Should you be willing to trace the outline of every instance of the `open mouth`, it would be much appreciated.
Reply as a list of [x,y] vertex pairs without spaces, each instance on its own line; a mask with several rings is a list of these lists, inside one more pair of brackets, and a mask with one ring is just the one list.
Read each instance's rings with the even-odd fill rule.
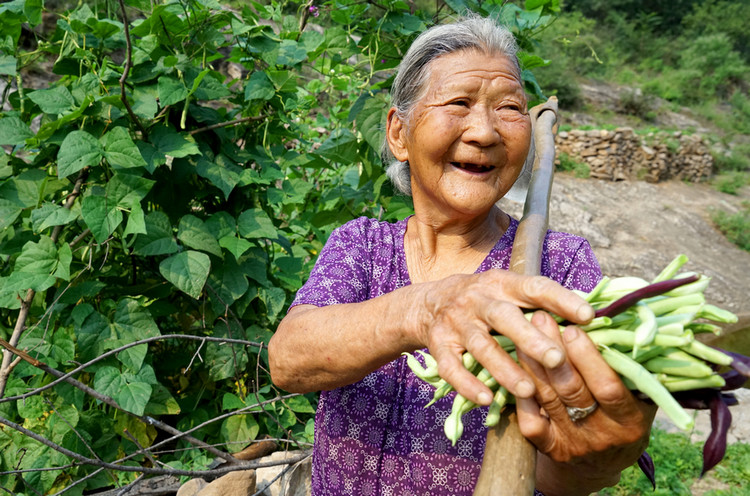
[[478,164],[457,162],[450,162],[454,167],[459,168],[465,170],[469,172],[478,173],[483,173],[491,171],[495,166],[487,166]]

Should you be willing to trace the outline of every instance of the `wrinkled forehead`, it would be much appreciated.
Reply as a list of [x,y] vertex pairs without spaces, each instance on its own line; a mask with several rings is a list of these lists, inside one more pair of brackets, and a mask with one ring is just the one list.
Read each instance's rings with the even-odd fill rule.
[[520,93],[525,99],[525,92],[518,60],[513,56],[509,56],[500,52],[490,52],[473,48],[454,52],[435,58],[428,66],[423,85],[420,89],[419,99],[423,99],[428,93],[445,91],[450,86],[474,80],[486,82],[490,81],[501,86],[508,91]]

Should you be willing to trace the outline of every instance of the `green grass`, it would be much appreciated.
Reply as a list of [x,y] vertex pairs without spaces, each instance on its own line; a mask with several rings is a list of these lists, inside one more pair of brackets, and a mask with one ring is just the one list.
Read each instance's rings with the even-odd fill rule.
[[[618,485],[598,492],[599,496],[633,496],[640,495],[667,496],[692,495],[691,486],[699,479],[702,462],[702,443],[691,443],[687,435],[680,433],[669,433],[655,427],[652,431],[648,451],[655,463],[656,490],[652,489],[651,484],[636,465],[625,470]],[[729,446],[724,460],[706,475],[727,484],[731,488],[724,490],[713,490],[704,494],[707,496],[718,496],[722,495],[741,496],[750,495],[750,444],[737,443]]]
[[732,171],[715,176],[712,180],[712,184],[718,191],[736,196],[741,188],[750,183],[750,173],[737,171]]
[[750,202],[743,202],[743,210],[732,214],[722,211],[717,211],[712,214],[712,220],[720,231],[732,242],[746,251],[750,251]]
[[585,163],[577,161],[566,153],[560,153],[558,157],[560,162],[558,166],[558,170],[563,171],[572,172],[577,178],[587,178],[590,174],[590,167]]

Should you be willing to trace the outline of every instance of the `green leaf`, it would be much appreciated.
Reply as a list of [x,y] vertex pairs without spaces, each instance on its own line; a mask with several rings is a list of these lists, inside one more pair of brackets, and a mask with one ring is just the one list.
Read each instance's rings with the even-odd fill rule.
[[125,173],[115,173],[106,185],[106,196],[112,204],[121,207],[129,207],[135,202],[139,202],[144,199],[156,182],[137,175]]
[[232,452],[236,452],[240,451],[251,441],[256,438],[260,430],[260,426],[252,415],[247,414],[243,415],[235,415],[228,418],[222,423],[221,430],[222,438],[228,443],[227,449]]
[[182,217],[180,220],[177,237],[182,243],[191,248],[209,253],[221,257],[222,255],[221,247],[216,239],[199,218],[189,214]]
[[159,101],[162,107],[165,107],[179,102],[185,99],[188,95],[188,91],[183,82],[176,78],[169,76],[161,76],[158,80],[158,87]]
[[315,408],[311,404],[309,400],[304,396],[296,396],[285,400],[285,404],[294,412],[299,413],[315,413]]
[[125,382],[119,369],[111,366],[103,366],[97,370],[94,379],[94,388],[97,392],[115,399],[120,389],[124,386]]
[[317,150],[317,153],[331,160],[345,164],[356,162],[358,144],[356,138],[350,130],[344,128],[340,128],[333,131],[327,140],[323,142]]
[[0,55],[0,75],[7,75],[14,76],[16,75],[17,59],[11,55]]
[[96,138],[87,132],[75,130],[69,133],[63,141],[58,152],[58,177],[62,179],[81,170],[87,166],[94,166],[98,164],[103,156],[103,150],[100,144]]
[[54,274],[55,277],[68,281],[70,280],[70,266],[72,262],[72,251],[68,243],[63,242],[57,252],[57,262]]
[[189,250],[184,252],[174,255],[160,263],[159,269],[164,278],[173,284],[179,289],[195,299],[199,298],[208,276],[210,268],[210,259],[206,254]]
[[54,270],[57,263],[57,250],[54,243],[51,238],[47,236],[42,236],[38,242],[28,242],[24,245],[20,254],[16,260],[14,268],[14,272],[22,272],[36,274],[50,275]]
[[245,89],[245,100],[269,100],[275,96],[275,88],[264,71],[256,71],[251,75],[246,84]]
[[26,139],[33,137],[34,133],[29,128],[20,118],[13,116],[0,119],[0,145],[9,145],[13,146],[18,145],[23,145]]
[[384,139],[384,133],[388,106],[382,94],[378,94],[377,96],[366,99],[362,109],[356,115],[356,124],[357,128],[368,143],[374,150],[379,151]]
[[150,384],[138,382],[124,384],[120,389],[115,399],[121,407],[128,411],[137,415],[143,415],[144,411],[152,393],[152,388]]
[[[133,298],[122,298],[118,303],[114,318],[114,325],[118,333],[125,333],[137,339],[141,339],[160,335],[159,328],[148,309],[144,308],[139,301]],[[141,368],[139,365],[136,370]]]
[[181,411],[179,404],[171,394],[167,388],[160,384],[152,385],[153,389],[150,399],[145,408],[144,414],[149,415],[175,415],[180,413]]
[[8,227],[12,225],[21,213],[23,209],[15,203],[0,197],[0,231],[4,231]]
[[18,414],[25,419],[35,419],[41,417],[46,410],[46,405],[41,397],[42,396],[32,396],[22,401],[18,401],[17,404]]
[[244,402],[236,395],[231,393],[225,393],[222,399],[222,410],[236,410],[242,408],[246,406]]
[[103,315],[98,312],[93,312],[88,315],[80,326],[76,328],[77,334],[77,341],[80,358],[82,362],[88,361],[110,349],[113,339],[113,333],[109,323]]
[[36,207],[40,200],[40,192],[48,176],[45,171],[37,169],[29,169],[11,178],[0,185],[0,198],[12,202],[21,207]]
[[[132,371],[138,371],[142,365],[148,351],[148,347],[147,344],[142,344],[130,347],[117,353],[117,359]],[[118,342],[118,347],[129,343]]]
[[[219,304],[225,306],[230,305],[244,294],[248,290],[249,286],[247,279],[239,266],[230,259],[217,270],[212,271],[210,276],[209,283],[217,293],[219,300]],[[214,298],[213,294],[210,298]]]
[[87,226],[91,231],[98,243],[103,243],[114,231],[120,224],[123,219],[122,211],[118,210],[116,204],[104,196],[87,196],[82,200],[81,213],[82,217]]
[[202,177],[206,178],[223,192],[225,199],[228,199],[230,194],[239,181],[240,175],[243,170],[230,164],[222,165],[209,161],[204,158],[199,158],[196,168],[196,172]]
[[235,258],[237,261],[252,245],[250,242],[233,234],[222,237],[219,241],[220,246],[227,249]]
[[277,238],[277,231],[267,213],[259,208],[254,208],[243,212],[239,217],[237,222],[239,231],[242,236],[248,238],[268,238],[273,239]]
[[74,107],[75,103],[73,96],[67,88],[63,86],[55,86],[49,89],[39,90],[29,93],[29,97],[33,102],[37,104],[44,113],[55,115],[60,114]]
[[146,167],[146,162],[143,158],[138,148],[133,141],[128,131],[123,127],[118,126],[114,128],[102,137],[100,141],[104,149],[104,156],[109,163],[116,168],[123,168]]
[[307,56],[307,52],[304,46],[302,46],[296,41],[287,39],[283,39],[280,44],[278,50],[278,55],[276,59],[276,65],[282,65],[293,66],[305,60]]
[[125,229],[122,236],[124,237],[130,234],[147,234],[144,212],[141,207],[140,201],[134,200],[131,205],[130,211]]
[[191,155],[199,155],[201,153],[192,136],[186,133],[179,133],[170,127],[161,126],[154,129],[149,136],[152,143],[161,154],[178,158],[185,157]]
[[269,319],[274,320],[284,307],[286,300],[286,294],[283,289],[275,287],[270,288],[263,288],[259,290],[259,294],[260,298],[264,303],[266,307]]
[[160,211],[154,211],[145,216],[145,222],[146,234],[139,234],[135,241],[134,250],[137,255],[149,256],[175,253],[179,250],[179,246],[174,238],[171,223],[166,214]]
[[[34,209],[31,213],[32,226],[35,232],[40,232],[50,227],[61,225],[65,225],[73,221],[78,217],[77,213],[53,203],[44,202],[41,207]],[[2,200],[0,200],[0,215],[2,215]],[[3,217],[0,217],[0,226],[2,226]]]

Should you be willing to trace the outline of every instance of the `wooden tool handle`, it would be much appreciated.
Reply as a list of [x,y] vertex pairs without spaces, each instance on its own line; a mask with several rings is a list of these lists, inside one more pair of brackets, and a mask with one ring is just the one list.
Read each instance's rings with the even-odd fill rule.
[[[524,207],[524,212],[515,237],[509,269],[520,274],[540,275],[542,248],[548,225],[549,201],[554,170],[555,147],[554,140],[557,118],[557,99],[552,97],[545,103],[533,108],[531,112],[535,155],[533,169]],[[506,407],[498,424],[489,430],[480,474],[473,496],[495,496],[499,495],[518,496],[533,495],[535,484],[536,448],[521,435],[515,410]]]

